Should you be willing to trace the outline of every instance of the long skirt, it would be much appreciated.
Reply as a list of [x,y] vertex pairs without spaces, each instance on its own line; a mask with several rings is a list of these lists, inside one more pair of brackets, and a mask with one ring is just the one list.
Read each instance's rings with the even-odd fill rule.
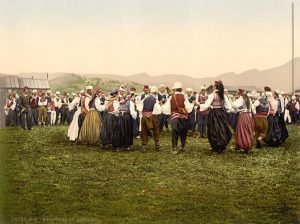
[[81,128],[79,136],[79,140],[84,144],[93,145],[97,144],[99,141],[100,133],[101,123],[99,115],[97,111],[89,111],[85,118]]
[[232,137],[231,131],[230,131],[228,119],[226,111],[221,108],[215,108],[210,110],[208,117],[208,122],[207,126],[208,130],[208,139],[210,143],[211,147],[214,151],[220,152],[226,149],[226,147],[230,141]]
[[286,125],[286,123],[284,119],[284,113],[281,113],[277,115],[279,120],[279,124],[281,131],[281,141],[284,142],[285,142],[285,141],[288,137],[289,136],[288,131]]
[[266,136],[267,136],[268,128],[268,120],[264,117],[255,117],[255,129],[254,127],[255,133],[255,138],[257,139],[261,138],[261,139],[265,140]]
[[79,128],[78,122],[79,116],[81,112],[81,111],[79,108],[74,114],[73,118],[68,130],[68,136],[70,141],[74,141],[76,140],[78,136]]
[[130,113],[120,113],[116,121],[116,122],[113,133],[112,140],[112,144],[114,148],[127,148],[133,145],[133,119]]
[[268,119],[268,129],[267,136],[265,142],[270,146],[278,146],[280,142],[281,138],[281,129],[279,125],[279,119],[277,116],[273,115],[269,115],[267,119]]
[[112,143],[112,138],[115,126],[117,120],[117,116],[114,116],[116,115],[110,113],[106,113],[106,114],[104,117],[102,124],[100,137],[101,141],[101,144],[104,146],[113,144]]
[[254,125],[254,121],[252,117],[249,113],[240,113],[239,116],[236,129],[236,133],[235,137],[236,143],[237,148],[242,149],[243,149],[246,151],[250,151],[252,147],[253,141]]

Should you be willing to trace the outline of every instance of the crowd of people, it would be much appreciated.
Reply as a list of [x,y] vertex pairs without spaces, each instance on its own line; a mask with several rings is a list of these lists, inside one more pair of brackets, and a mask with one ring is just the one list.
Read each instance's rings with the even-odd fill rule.
[[287,123],[300,124],[299,99],[295,95],[291,96],[278,90],[272,91],[270,87],[265,87],[263,93],[259,94],[248,93],[242,89],[238,89],[235,95],[229,95],[221,80],[208,87],[202,86],[198,93],[191,88],[183,89],[182,83],[176,81],[171,89],[163,85],[157,86],[144,86],[142,94],[138,94],[135,88],[127,89],[125,85],[114,89],[107,95],[99,88],[93,88],[93,86],[86,86],[85,90],[70,94],[65,91],[62,95],[58,90],[53,94],[50,90],[46,92],[34,90],[30,93],[29,87],[25,86],[21,95],[14,92],[9,93],[5,107],[7,126],[16,126],[21,125],[22,128],[31,130],[33,126],[51,126],[69,124],[68,135],[69,140],[80,144],[95,145],[100,145],[105,149],[111,148],[117,151],[129,150],[133,143],[134,138],[141,138],[141,152],[146,152],[149,139],[153,137],[156,151],[161,149],[160,142],[161,134],[164,128],[168,131],[171,124],[171,139],[172,147],[171,152],[175,154],[186,149],[186,137],[201,138],[208,138],[213,152],[222,153],[230,142],[234,132],[236,149],[249,154],[255,142],[258,149],[265,145],[278,148],[288,137]]

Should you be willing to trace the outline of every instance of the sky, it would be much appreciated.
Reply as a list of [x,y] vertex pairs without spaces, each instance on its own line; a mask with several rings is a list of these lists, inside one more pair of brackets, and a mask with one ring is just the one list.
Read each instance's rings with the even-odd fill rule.
[[[60,72],[118,74],[127,75],[145,72],[151,75],[172,74],[183,74],[195,77],[206,77],[219,75],[226,72],[240,73],[250,69],[257,69],[261,70],[279,66],[291,60],[291,0],[0,0],[0,73],[41,72]],[[295,6],[295,56],[300,56],[300,45],[297,41],[300,37],[300,0],[294,0]]]

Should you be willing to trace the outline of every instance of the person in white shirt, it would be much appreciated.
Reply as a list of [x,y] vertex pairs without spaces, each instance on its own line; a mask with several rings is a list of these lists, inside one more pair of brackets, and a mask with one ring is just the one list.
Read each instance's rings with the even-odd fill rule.
[[13,95],[11,92],[8,96],[8,100],[7,98],[6,103],[4,107],[6,116],[7,117],[6,124],[8,126],[13,126],[17,125],[15,123],[15,115],[16,101],[13,97]]
[[157,116],[158,115],[162,113],[162,110],[160,105],[158,99],[155,98],[156,93],[158,92],[158,88],[155,86],[151,86],[150,91],[150,95],[146,98],[143,101],[142,107],[141,110],[142,115],[141,126],[141,134],[142,146],[141,151],[144,152],[146,151],[146,147],[148,142],[148,136],[150,136],[152,130],[154,140],[155,142],[155,148],[156,150],[160,150],[160,135],[159,124]]
[[136,119],[137,117],[137,112],[136,112],[134,103],[131,100],[131,96],[130,94],[126,94],[125,87],[126,86],[121,86],[119,90],[119,91],[124,93],[120,95],[119,109],[119,113],[113,133],[112,140],[112,145],[117,151],[125,149],[126,151],[130,150],[130,146],[133,145],[133,120],[131,119]]
[[112,90],[110,94],[107,98],[104,107],[105,105],[105,115],[102,121],[102,125],[100,134],[100,138],[102,146],[102,148],[107,149],[112,147],[112,137],[117,120],[119,113],[119,106],[118,94],[119,90],[120,89],[116,88]]
[[212,94],[210,94],[208,98],[204,104],[200,105],[200,111],[206,110],[210,108],[207,125],[208,131],[208,139],[212,148],[213,152],[218,153],[222,153],[226,148],[232,138],[232,134],[230,130],[229,125],[226,109],[230,109],[231,105],[226,95],[224,95],[224,87],[222,81],[215,81],[214,87],[213,85],[214,90]]
[[265,87],[265,94],[267,98],[269,105],[269,112],[267,117],[268,121],[268,130],[267,135],[265,141],[268,146],[275,147],[279,146],[281,142],[281,129],[279,125],[279,119],[276,115],[278,107],[277,105],[277,101],[274,98],[270,88],[269,87]]
[[[188,113],[192,112],[194,105],[193,103],[190,103],[188,99],[182,91],[182,83],[180,82],[175,82],[173,87],[174,93],[168,98],[167,102],[163,105],[162,104],[162,109],[164,114],[171,115],[172,138],[172,148],[171,153],[174,154],[178,154],[180,150],[181,151],[185,151],[187,135],[189,125],[188,118]],[[181,141],[181,147],[178,151],[178,141],[179,137]]]
[[38,98],[38,116],[39,124],[40,126],[44,126],[45,123],[46,125],[47,109],[47,104],[48,104],[47,100],[45,96],[45,95],[44,91],[41,95],[42,96]]
[[73,113],[72,120],[68,129],[68,136],[70,141],[74,141],[77,140],[78,136],[79,128],[78,122],[79,116],[81,113],[81,104],[80,106],[81,100],[81,95],[82,94],[78,93],[69,105],[69,111]]
[[251,102],[244,89],[238,89],[238,96],[239,96],[237,100],[231,103],[233,108],[235,108],[238,113],[239,113],[238,118],[236,129],[235,141],[237,150],[245,151],[246,153],[250,153],[250,152],[252,148],[253,141],[254,125],[254,120],[251,113],[251,106],[252,108]]

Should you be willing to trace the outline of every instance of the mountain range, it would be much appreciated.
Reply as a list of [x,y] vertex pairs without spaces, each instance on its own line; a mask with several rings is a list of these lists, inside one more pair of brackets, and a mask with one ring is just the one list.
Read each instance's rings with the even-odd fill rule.
[[[146,73],[141,73],[128,76],[113,74],[77,74],[83,77],[99,78],[103,80],[113,80],[123,82],[133,82],[141,84],[154,85],[158,86],[163,83],[171,88],[174,82],[179,81],[183,83],[184,88],[190,87],[196,90],[199,90],[201,86],[205,85],[207,86],[211,84],[216,80],[222,80],[225,86],[239,87],[244,86],[249,86],[261,89],[265,86],[269,86],[273,89],[278,89],[286,92],[290,92],[292,88],[292,62],[290,61],[282,65],[270,69],[262,70],[253,69],[237,74],[233,72],[225,73],[214,77],[200,78],[191,77],[183,74],[167,74],[156,76],[151,76]],[[295,76],[295,88],[300,90],[300,57],[296,57],[294,60]],[[59,78],[61,78],[71,73],[60,72],[58,73],[49,73],[49,80],[64,80]],[[39,76],[39,78],[46,77],[46,73],[24,73],[16,75],[27,76]]]

